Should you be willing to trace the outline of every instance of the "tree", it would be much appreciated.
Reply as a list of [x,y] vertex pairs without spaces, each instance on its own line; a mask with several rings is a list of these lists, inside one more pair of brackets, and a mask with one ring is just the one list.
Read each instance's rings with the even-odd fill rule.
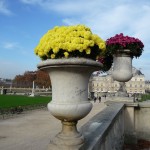
[[40,71],[40,70],[36,72],[36,77],[35,84],[39,86],[38,87],[42,88],[44,86],[46,88],[47,88],[52,85],[51,84],[50,78],[48,74],[49,73],[47,73],[43,71]]
[[46,72],[42,71],[38,70],[40,71],[27,71],[22,75],[16,75],[13,81],[13,85],[16,87],[32,87],[33,83],[33,81],[35,81],[35,85],[41,88],[44,86],[45,88],[49,88],[47,87],[51,86],[51,84],[49,76]]

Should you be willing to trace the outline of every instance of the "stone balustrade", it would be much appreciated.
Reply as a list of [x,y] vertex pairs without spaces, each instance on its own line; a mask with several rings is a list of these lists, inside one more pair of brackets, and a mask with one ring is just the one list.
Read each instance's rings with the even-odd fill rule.
[[80,129],[85,138],[85,144],[79,149],[82,150],[121,150],[123,146],[124,142],[124,104],[119,104],[115,103],[117,104],[112,104],[110,105],[101,112],[96,115],[90,120]]
[[[11,87],[12,88],[8,87],[3,89],[6,89],[6,93],[9,94],[15,94],[22,95],[26,95],[30,93],[32,93],[32,88],[25,88]],[[50,89],[36,88],[35,87],[34,91],[36,95],[44,95],[48,96],[52,94],[52,90]],[[0,91],[2,91],[2,88],[0,88]],[[4,91],[3,93],[1,92],[0,94],[4,94]]]
[[139,103],[138,107],[135,108],[135,127],[136,135],[137,139],[144,139],[150,141],[150,100],[148,101],[147,101]]

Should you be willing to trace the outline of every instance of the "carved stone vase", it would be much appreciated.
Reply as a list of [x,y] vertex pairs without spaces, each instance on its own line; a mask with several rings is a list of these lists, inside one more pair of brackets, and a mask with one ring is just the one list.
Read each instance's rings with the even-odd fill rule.
[[132,73],[132,58],[130,54],[130,50],[126,49],[127,50],[121,50],[116,53],[113,57],[113,67],[112,76],[114,80],[121,82],[125,82],[129,81],[132,77],[133,76]]
[[82,146],[84,142],[84,138],[77,130],[77,125],[76,127],[78,120],[79,120],[83,118],[90,112],[92,108],[92,104],[88,100],[88,85],[89,79],[91,75],[94,71],[100,70],[102,64],[99,63],[90,59],[80,58],[69,58],[67,59],[51,59],[43,61],[42,62],[38,64],[38,68],[42,70],[44,70],[49,73],[52,85],[52,101],[48,103],[48,109],[53,116],[60,120],[61,120],[62,126],[62,131],[56,135],[54,139],[50,140],[49,149],[50,150],[62,150],[60,149],[69,150],[77,150]]

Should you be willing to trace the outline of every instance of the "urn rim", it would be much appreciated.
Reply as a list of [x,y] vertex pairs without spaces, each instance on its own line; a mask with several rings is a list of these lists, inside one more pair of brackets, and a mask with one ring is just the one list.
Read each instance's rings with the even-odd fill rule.
[[65,66],[72,66],[70,67],[76,66],[80,66],[89,67],[87,66],[96,67],[100,67],[100,69],[103,65],[102,63],[95,61],[91,59],[85,58],[64,58],[60,59],[48,59],[40,62],[37,66],[38,69],[41,69],[49,67],[62,66],[62,67]]

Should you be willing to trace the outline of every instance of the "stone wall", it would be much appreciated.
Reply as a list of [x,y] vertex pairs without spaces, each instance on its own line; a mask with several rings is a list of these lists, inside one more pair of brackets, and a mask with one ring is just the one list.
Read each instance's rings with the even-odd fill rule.
[[150,141],[150,101],[146,101],[144,102],[140,102],[132,103],[134,102],[126,103],[125,106],[125,139],[125,143],[130,144],[136,144],[139,139],[148,140]]
[[137,142],[135,127],[135,108],[139,106],[138,105],[137,103],[129,102],[127,103],[126,101],[125,108],[125,115],[124,119],[125,123],[125,134],[124,132],[125,136],[125,143],[128,144],[136,144]]
[[138,139],[142,139],[149,140],[150,142],[150,100],[145,102],[139,103],[139,106],[135,108],[135,127],[136,135]]
[[115,103],[117,104],[112,104],[110,105],[101,112],[96,115],[83,126],[82,125],[81,131],[85,138],[85,144],[79,149],[82,150],[121,150],[123,146],[124,142],[124,104],[119,104]]

